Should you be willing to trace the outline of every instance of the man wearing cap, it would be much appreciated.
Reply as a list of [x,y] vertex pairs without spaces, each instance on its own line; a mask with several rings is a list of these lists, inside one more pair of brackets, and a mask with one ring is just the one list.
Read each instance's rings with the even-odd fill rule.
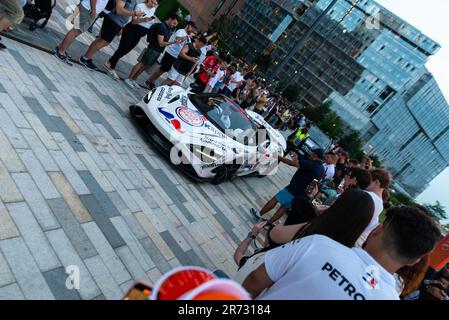
[[264,206],[260,212],[252,207],[251,212],[258,220],[264,215],[275,207],[278,203],[282,205],[273,216],[269,223],[273,223],[283,216],[291,208],[292,202],[295,197],[301,197],[306,196],[306,189],[315,179],[320,181],[324,178],[325,174],[323,163],[325,152],[323,149],[315,149],[310,156],[310,160],[298,161],[297,157],[290,159],[279,157],[279,161],[291,166],[297,167],[298,169],[288,186],[282,190]]

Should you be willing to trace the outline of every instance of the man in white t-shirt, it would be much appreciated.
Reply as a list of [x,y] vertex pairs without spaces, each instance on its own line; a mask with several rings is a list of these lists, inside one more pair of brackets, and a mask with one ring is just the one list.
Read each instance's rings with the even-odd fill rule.
[[150,88],[155,88],[155,82],[165,73],[170,71],[174,63],[178,57],[181,51],[185,46],[186,44],[191,43],[190,34],[196,30],[196,24],[192,21],[188,21],[185,28],[177,30],[171,37],[169,41],[177,43],[167,47],[163,56],[160,67],[152,74],[146,82],[146,85]]
[[338,158],[335,153],[331,152],[327,152],[325,156],[325,162],[323,165],[325,169],[325,180],[333,180],[333,179],[335,175],[335,166],[338,159]]
[[91,8],[91,0],[82,0],[76,9],[73,15],[73,27],[65,36],[61,43],[55,48],[54,55],[63,62],[69,65],[73,64],[70,62],[66,52],[75,39],[82,33],[86,32],[91,25],[95,20],[98,14],[104,10],[109,0],[97,0],[95,3],[95,8]]
[[372,230],[379,224],[379,218],[382,213],[384,209],[383,200],[382,196],[385,189],[387,189],[391,183],[392,179],[391,175],[388,171],[381,169],[374,169],[370,170],[371,178],[371,183],[365,191],[369,193],[372,198],[375,205],[375,209],[372,220],[366,229],[356,243],[356,246],[362,247],[365,241],[369,235]]
[[276,249],[271,250],[266,253],[263,264],[245,278],[243,286],[254,298],[265,300],[398,300],[399,296],[396,288],[395,273],[404,266],[412,266],[419,262],[422,257],[432,251],[440,236],[439,228],[433,220],[424,213],[416,208],[401,207],[390,209],[384,224],[377,227],[369,236],[365,249],[357,248],[350,249],[327,237],[320,235],[315,235],[294,241]]
[[230,68],[231,70],[231,74],[229,82],[226,85],[223,89],[221,93],[225,95],[230,97],[236,88],[237,88],[243,84],[244,78],[241,74],[237,69],[237,67],[234,63]]

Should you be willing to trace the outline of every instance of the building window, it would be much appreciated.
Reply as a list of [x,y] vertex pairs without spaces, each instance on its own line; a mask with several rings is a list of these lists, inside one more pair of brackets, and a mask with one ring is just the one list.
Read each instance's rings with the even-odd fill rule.
[[213,10],[212,13],[213,17],[214,16],[220,11],[226,1],[227,0],[223,0],[219,1],[219,2]]
[[367,109],[367,112],[371,114],[372,113],[379,107],[379,102],[378,104],[375,100]]

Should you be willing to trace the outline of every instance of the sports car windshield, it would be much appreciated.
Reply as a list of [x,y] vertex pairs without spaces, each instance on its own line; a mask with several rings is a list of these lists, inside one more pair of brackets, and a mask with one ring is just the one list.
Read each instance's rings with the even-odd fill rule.
[[240,107],[226,97],[216,94],[195,94],[190,96],[190,100],[201,113],[213,124],[221,131],[228,134],[232,133],[233,137],[237,137],[244,132],[248,136],[253,136],[256,132],[257,128],[253,122]]

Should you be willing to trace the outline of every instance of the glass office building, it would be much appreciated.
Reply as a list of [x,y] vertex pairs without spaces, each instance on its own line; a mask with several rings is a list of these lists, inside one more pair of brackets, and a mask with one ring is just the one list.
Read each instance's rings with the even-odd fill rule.
[[[288,64],[278,72],[275,79],[296,84],[300,89],[300,105],[311,106],[330,100],[333,109],[354,129],[360,131],[367,142],[365,151],[376,152],[393,173],[396,179],[407,192],[415,197],[424,190],[429,182],[448,166],[449,136],[449,107],[434,79],[425,68],[425,63],[441,48],[437,43],[406,22],[372,0],[338,0],[328,11]],[[246,2],[236,16],[234,34],[230,40],[233,45],[242,47],[245,53],[244,58],[251,63],[256,62],[261,55],[271,55],[275,65],[284,59],[304,33],[308,31],[322,12],[331,4],[332,0],[299,1],[289,0],[252,0]],[[265,72],[272,72],[273,67]]]

